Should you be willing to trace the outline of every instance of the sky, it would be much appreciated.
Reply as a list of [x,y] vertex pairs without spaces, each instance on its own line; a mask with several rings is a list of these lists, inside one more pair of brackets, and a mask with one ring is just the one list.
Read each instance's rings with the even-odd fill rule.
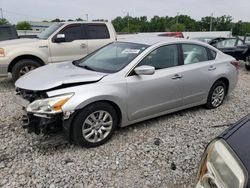
[[209,16],[213,13],[214,17],[225,15],[231,15],[235,21],[241,20],[250,22],[250,0],[172,0],[100,0],[28,0],[0,0],[0,6],[3,10],[3,16],[14,24],[21,20],[34,21],[51,20],[56,18],[65,19],[75,19],[79,17],[86,19],[86,14],[88,14],[89,20],[98,19],[106,19],[110,21],[118,16],[125,17],[128,12],[130,16],[147,16],[149,19],[155,15],[162,16],[176,16],[178,13],[188,15],[197,20],[205,16]]

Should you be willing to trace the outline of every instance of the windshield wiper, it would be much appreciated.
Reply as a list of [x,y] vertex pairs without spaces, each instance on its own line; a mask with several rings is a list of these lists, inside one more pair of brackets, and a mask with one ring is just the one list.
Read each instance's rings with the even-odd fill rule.
[[72,61],[72,64],[76,66],[79,66],[79,60],[76,60]]
[[88,70],[95,71],[97,70],[95,70],[90,67],[86,65],[82,66],[79,66],[86,69]]

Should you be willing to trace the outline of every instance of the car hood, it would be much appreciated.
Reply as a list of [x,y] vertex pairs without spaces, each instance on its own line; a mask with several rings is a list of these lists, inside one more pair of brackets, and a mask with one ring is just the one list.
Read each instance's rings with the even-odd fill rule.
[[221,136],[228,144],[234,151],[239,158],[241,160],[248,172],[249,174],[250,170],[250,137],[249,139],[250,131],[250,113],[249,115],[245,117],[236,123],[235,124],[235,125],[231,127],[223,133],[222,134]]
[[36,91],[40,91],[49,90],[58,87],[62,86],[61,87],[65,86],[66,87],[73,84],[84,84],[92,82],[96,82],[102,79],[103,77],[107,75],[107,73],[101,73],[92,71],[79,67],[75,66],[72,62],[63,62],[61,63],[52,63],[34,70],[28,73],[16,81],[15,86],[22,89]]
[[15,39],[11,40],[3,41],[0,42],[0,47],[6,47],[14,45],[19,45],[19,44],[21,45],[26,44],[39,42],[40,40],[36,38],[34,39],[28,39],[22,38],[24,39]]

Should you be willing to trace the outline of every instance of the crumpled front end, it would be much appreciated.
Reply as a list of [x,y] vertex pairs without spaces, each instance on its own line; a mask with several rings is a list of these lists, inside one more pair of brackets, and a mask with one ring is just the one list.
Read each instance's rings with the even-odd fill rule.
[[15,102],[21,106],[24,112],[24,114],[22,118],[22,127],[29,130],[28,131],[29,133],[33,132],[37,134],[47,134],[53,132],[55,132],[62,129],[63,119],[63,112],[51,113],[46,113],[46,111],[42,112],[43,111],[37,111],[30,109],[29,109],[32,103],[33,105],[35,101],[43,101],[48,99],[46,92],[40,91],[31,91],[18,88],[17,87],[16,92]]

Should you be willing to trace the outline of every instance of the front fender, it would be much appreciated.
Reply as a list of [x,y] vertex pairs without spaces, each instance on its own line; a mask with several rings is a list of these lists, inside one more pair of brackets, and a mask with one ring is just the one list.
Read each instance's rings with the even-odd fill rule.
[[35,56],[39,58],[46,64],[47,64],[50,56],[48,42],[47,40],[43,41],[37,41],[33,43],[28,44],[24,44],[20,45],[21,44],[13,45],[9,46],[5,48],[6,50],[6,57],[8,57],[9,61],[10,62],[11,62],[16,58],[21,56],[28,55]]
[[50,97],[62,94],[74,92],[74,96],[70,98],[68,102],[64,105],[62,110],[65,112],[68,111],[76,111],[82,109],[88,105],[95,102],[102,101],[106,101],[111,102],[117,105],[121,112],[122,118],[122,122],[126,120],[127,116],[126,93],[126,84],[121,82],[119,83],[111,83],[99,82],[97,83],[89,84],[62,89],[48,92],[48,96]]
[[19,51],[17,51],[10,53],[8,57],[9,57],[9,62],[11,62],[15,59],[22,56],[34,56],[40,59],[46,64],[48,63],[49,54],[40,52],[37,52],[30,50],[23,51],[21,50]]

